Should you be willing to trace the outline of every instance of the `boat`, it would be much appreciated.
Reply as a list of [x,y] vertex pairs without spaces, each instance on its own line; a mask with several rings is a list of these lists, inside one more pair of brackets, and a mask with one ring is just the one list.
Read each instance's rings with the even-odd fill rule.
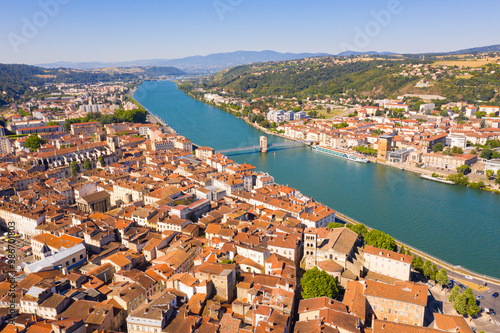
[[315,151],[321,152],[330,155],[352,161],[360,163],[368,163],[369,161],[367,158],[361,155],[353,153],[343,150],[336,148],[329,148],[321,146],[314,146],[312,149]]
[[433,177],[425,174],[421,174],[420,177],[421,178],[422,178],[434,181],[439,182],[446,184],[452,185],[456,184],[452,181],[450,181],[439,177]]

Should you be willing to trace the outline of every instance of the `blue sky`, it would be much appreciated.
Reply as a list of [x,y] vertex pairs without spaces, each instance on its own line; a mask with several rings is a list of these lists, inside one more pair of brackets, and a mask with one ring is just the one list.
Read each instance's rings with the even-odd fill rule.
[[24,0],[20,1],[0,0],[0,63],[22,63],[33,64],[60,61],[120,61],[144,59],[170,59],[188,56],[240,50],[273,50],[283,52],[325,52],[335,54],[349,48],[365,51],[387,51],[409,53],[448,51],[471,47],[498,44],[500,2],[493,0],[482,1],[478,4],[471,1],[453,0],[363,0],[345,1],[329,0],[139,0]]

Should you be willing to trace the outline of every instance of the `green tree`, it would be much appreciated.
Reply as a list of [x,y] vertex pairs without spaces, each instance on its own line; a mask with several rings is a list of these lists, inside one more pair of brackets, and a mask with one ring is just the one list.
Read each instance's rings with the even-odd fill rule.
[[462,314],[462,315],[466,314],[467,309],[468,297],[463,293],[464,294],[459,294],[456,298],[453,304],[454,309],[460,314]]
[[101,166],[105,166],[106,165],[105,160],[103,155],[100,155],[98,158],[99,163],[100,161]]
[[446,269],[443,268],[437,273],[436,278],[436,282],[443,286],[448,284],[449,282],[449,281]]
[[436,281],[437,277],[437,275],[439,272],[436,265],[434,264],[433,263],[430,275],[430,279]]
[[486,148],[484,148],[480,155],[481,158],[489,160],[492,159],[493,155],[493,150],[488,147]]
[[493,176],[494,172],[493,170],[486,170],[486,173],[485,171],[487,179],[491,178]]
[[406,250],[404,246],[405,245],[401,245],[399,253],[402,254],[406,254]]
[[463,164],[465,165],[462,165],[456,168],[457,172],[458,173],[462,173],[464,175],[470,174],[471,170],[470,166]]
[[337,223],[331,222],[327,225],[327,229],[330,230],[335,228],[339,228],[344,227],[344,224],[342,223]]
[[87,157],[84,162],[83,167],[86,170],[90,170],[92,169],[92,165],[90,160]]
[[460,294],[460,287],[456,285],[452,288],[450,295],[448,299],[450,302],[454,303],[457,298]]
[[316,267],[306,271],[303,276],[301,280],[302,293],[302,297],[305,299],[317,297],[324,297],[335,298],[338,292],[337,280],[323,270],[320,270]]
[[425,277],[429,278],[431,274],[432,270],[432,263],[428,260],[427,259],[424,263],[423,268],[423,273]]
[[433,148],[433,152],[443,151],[444,148],[442,143],[436,143]]
[[45,125],[48,126],[55,126],[59,125],[59,123],[55,121],[50,121]]
[[75,161],[71,162],[70,166],[71,174],[74,176],[78,175],[80,172],[80,168],[79,164]]
[[393,237],[381,231],[377,230],[371,230],[365,234],[364,239],[366,244],[377,247],[383,249],[394,251],[396,250],[396,245],[395,241]]
[[422,271],[424,267],[424,263],[423,259],[420,256],[414,255],[413,254],[412,265],[416,270],[421,271]]
[[365,225],[360,223],[358,224],[352,224],[348,223],[347,225],[346,223],[346,227],[351,230],[355,232],[359,235],[361,235],[365,234],[368,230]]
[[463,149],[455,146],[453,147],[452,148],[452,153],[455,154],[463,154]]
[[38,148],[46,142],[46,141],[42,139],[36,134],[32,134],[26,139],[25,143],[25,147],[30,149],[30,150],[34,152],[38,150]]

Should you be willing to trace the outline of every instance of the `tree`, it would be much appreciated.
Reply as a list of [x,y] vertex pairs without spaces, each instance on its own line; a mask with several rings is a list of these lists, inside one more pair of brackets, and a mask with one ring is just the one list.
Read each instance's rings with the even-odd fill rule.
[[424,262],[422,258],[418,256],[414,255],[413,254],[412,265],[416,270],[421,271],[422,271],[424,266]]
[[48,126],[55,126],[59,125],[59,123],[55,121],[50,121],[45,125]]
[[486,170],[486,173],[485,171],[487,179],[491,178],[493,176],[494,172],[493,170]]
[[337,280],[323,270],[320,270],[316,267],[306,271],[303,276],[301,280],[302,293],[302,297],[305,299],[317,297],[325,297],[334,298],[338,293]]
[[457,298],[460,294],[460,287],[456,285],[452,288],[452,289],[448,300],[453,303],[454,303]]
[[327,229],[330,230],[335,228],[339,228],[344,227],[344,224],[340,223],[337,223],[331,222],[327,225]]
[[366,244],[377,247],[383,249],[394,251],[396,250],[396,245],[395,241],[393,237],[381,231],[376,230],[372,230],[368,232],[367,232],[364,237],[365,241]]
[[465,165],[462,165],[456,168],[457,172],[458,173],[462,173],[464,175],[470,174],[471,170],[470,166],[463,164]]
[[105,166],[106,165],[105,160],[103,155],[100,155],[98,158],[99,163],[100,161],[101,166]]
[[355,232],[359,235],[365,234],[368,231],[365,225],[360,223],[361,224],[346,224],[346,227],[351,230]]
[[70,166],[71,174],[74,176],[78,175],[80,172],[80,168],[79,164],[75,161],[71,162]]
[[424,263],[423,268],[423,273],[425,277],[429,278],[431,274],[432,270],[432,263],[428,260],[427,259]]
[[443,286],[448,284],[449,282],[449,281],[446,269],[443,268],[437,273],[436,278],[436,282]]
[[480,156],[481,158],[489,160],[492,159],[493,155],[493,150],[487,147],[488,148],[484,148]]
[[83,167],[86,170],[90,170],[92,169],[92,165],[90,160],[87,157],[84,162]]
[[436,143],[433,148],[433,152],[443,151],[444,148],[442,143]]
[[401,245],[399,253],[402,254],[406,254],[406,251],[404,245]]
[[463,154],[463,149],[455,146],[453,146],[452,149],[452,153],[455,154]]
[[436,265],[434,264],[433,263],[430,275],[430,279],[436,281],[437,274],[439,273]]
[[464,294],[459,294],[456,298],[453,304],[454,309],[460,314],[464,315],[466,313],[467,309],[467,305],[468,297],[463,293]]
[[36,134],[32,134],[26,139],[25,143],[25,147],[30,149],[32,152],[37,151],[40,146],[44,144],[46,141],[42,139]]

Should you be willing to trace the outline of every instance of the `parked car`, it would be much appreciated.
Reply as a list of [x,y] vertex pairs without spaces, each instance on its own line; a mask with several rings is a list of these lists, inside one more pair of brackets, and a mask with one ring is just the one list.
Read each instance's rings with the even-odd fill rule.
[[495,315],[496,315],[496,313],[494,309],[492,308],[486,308],[485,311],[486,314]]
[[466,278],[470,280],[473,280],[473,277],[469,275],[465,275],[465,279]]
[[475,298],[478,300],[480,300],[484,299],[484,296],[483,295],[479,295]]
[[493,298],[497,298],[499,295],[499,293],[497,292],[493,293],[492,296]]

